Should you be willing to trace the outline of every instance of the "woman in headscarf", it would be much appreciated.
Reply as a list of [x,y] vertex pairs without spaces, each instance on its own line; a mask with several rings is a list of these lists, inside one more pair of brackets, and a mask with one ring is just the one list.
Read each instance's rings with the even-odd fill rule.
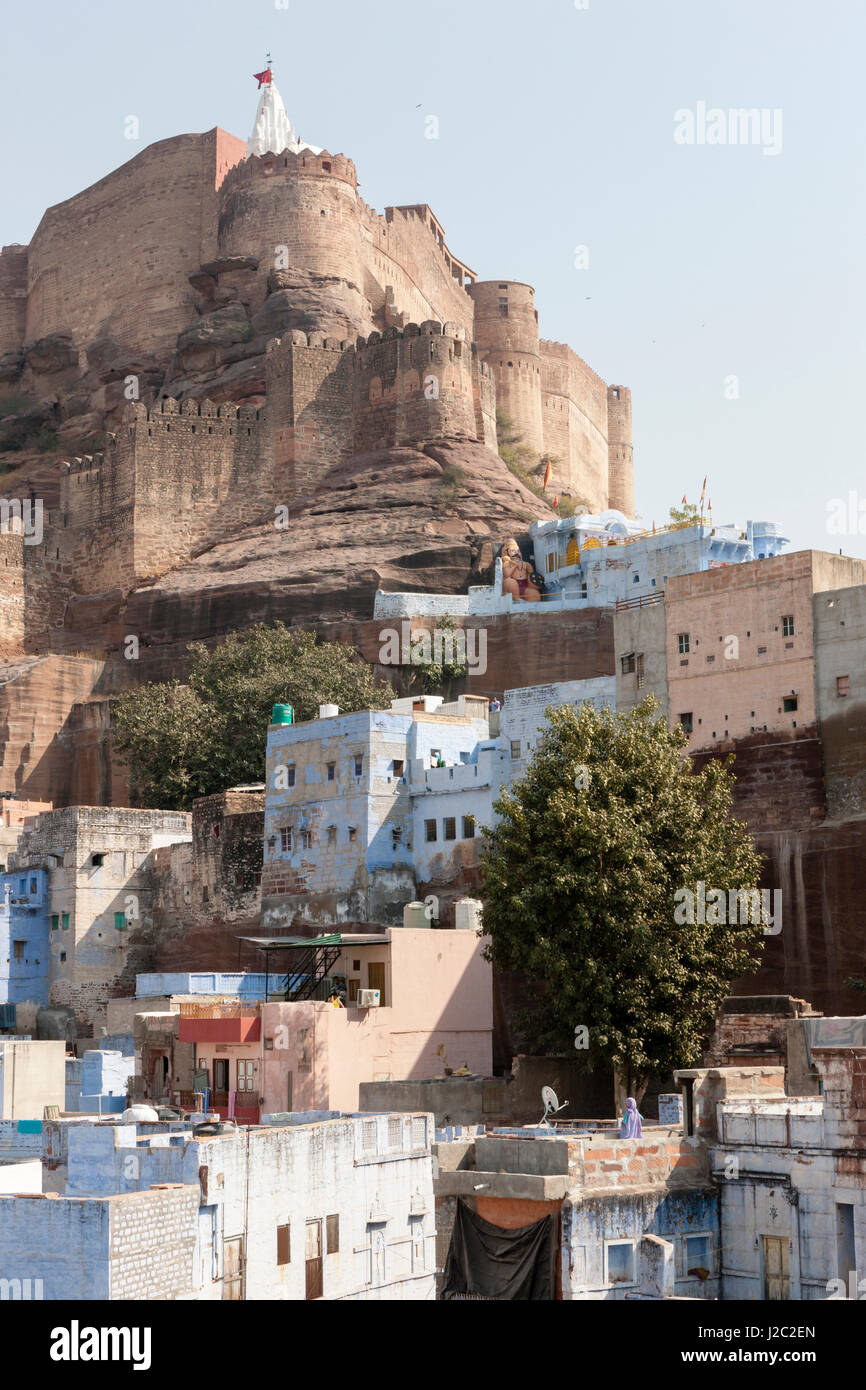
[[637,1109],[636,1101],[632,1098],[628,1098],[626,1104],[626,1110],[620,1125],[620,1138],[640,1138],[642,1134],[642,1118]]

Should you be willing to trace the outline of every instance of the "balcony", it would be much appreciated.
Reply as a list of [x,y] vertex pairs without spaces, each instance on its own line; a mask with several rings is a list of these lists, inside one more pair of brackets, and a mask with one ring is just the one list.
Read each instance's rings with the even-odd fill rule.
[[202,1043],[237,1044],[260,1042],[261,1037],[261,1021],[259,1011],[255,1004],[236,1002],[214,1002],[210,1003],[181,1003],[178,1027],[178,1040],[184,1042]]

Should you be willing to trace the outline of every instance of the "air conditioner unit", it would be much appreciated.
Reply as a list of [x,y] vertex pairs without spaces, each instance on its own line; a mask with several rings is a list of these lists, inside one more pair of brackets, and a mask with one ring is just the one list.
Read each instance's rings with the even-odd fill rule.
[[359,1008],[380,1007],[380,991],[377,989],[362,989],[358,992],[357,1003]]

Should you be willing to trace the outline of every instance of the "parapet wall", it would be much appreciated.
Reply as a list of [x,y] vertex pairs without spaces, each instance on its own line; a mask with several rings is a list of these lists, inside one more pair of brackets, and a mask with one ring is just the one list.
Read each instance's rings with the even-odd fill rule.
[[167,397],[149,409],[139,402],[129,407],[122,428],[109,439],[104,453],[67,463],[61,485],[61,526],[63,560],[73,566],[77,591],[92,594],[116,587],[126,591],[142,579],[153,578],[191,557],[197,548],[223,538],[273,503],[274,489],[270,452],[263,437],[260,412],[253,407],[188,400],[183,405]]
[[430,209],[423,205],[415,207],[389,207],[382,216],[361,201],[361,233],[363,241],[364,289],[375,318],[386,326],[401,327],[411,322],[420,323],[431,319],[459,324],[471,341],[473,337],[474,306],[464,284],[474,279],[474,274],[449,253],[440,228]]

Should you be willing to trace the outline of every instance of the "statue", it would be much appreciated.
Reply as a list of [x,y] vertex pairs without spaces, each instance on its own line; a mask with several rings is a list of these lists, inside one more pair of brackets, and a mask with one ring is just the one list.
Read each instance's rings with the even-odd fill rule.
[[501,554],[503,574],[503,594],[510,594],[516,599],[528,602],[538,602],[541,598],[541,579],[533,570],[529,563],[523,560],[518,544],[514,538],[509,538],[504,543]]

